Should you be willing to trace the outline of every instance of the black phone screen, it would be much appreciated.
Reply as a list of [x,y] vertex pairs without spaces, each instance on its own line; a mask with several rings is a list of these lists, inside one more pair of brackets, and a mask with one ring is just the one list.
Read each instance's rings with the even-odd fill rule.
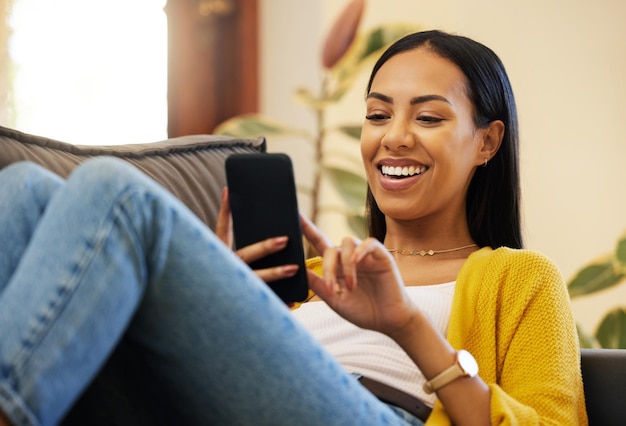
[[235,246],[239,248],[276,236],[288,235],[288,245],[282,250],[249,264],[252,269],[259,269],[288,264],[296,264],[300,266],[295,276],[268,283],[274,292],[286,303],[304,301],[308,294],[308,284],[304,262],[304,253],[295,182],[291,160],[286,154],[278,153],[233,154],[226,159],[226,173],[230,204],[232,215]]

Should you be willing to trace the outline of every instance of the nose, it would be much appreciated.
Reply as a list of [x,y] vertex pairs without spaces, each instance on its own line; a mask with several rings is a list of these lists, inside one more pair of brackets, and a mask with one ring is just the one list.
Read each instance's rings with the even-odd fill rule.
[[416,145],[415,136],[411,131],[410,124],[405,120],[396,118],[390,122],[384,135],[381,141],[381,145],[385,148],[393,151],[412,148]]

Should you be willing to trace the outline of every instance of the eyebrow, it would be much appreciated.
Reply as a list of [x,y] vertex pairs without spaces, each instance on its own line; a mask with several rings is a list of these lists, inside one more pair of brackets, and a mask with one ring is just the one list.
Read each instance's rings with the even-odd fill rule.
[[[441,101],[450,104],[452,103],[444,97],[439,95],[432,94],[430,95],[424,95],[415,97],[410,99],[409,104],[414,105],[431,101]],[[371,92],[367,95],[367,99],[374,98],[382,101],[386,103],[393,104],[393,98],[378,92]]]

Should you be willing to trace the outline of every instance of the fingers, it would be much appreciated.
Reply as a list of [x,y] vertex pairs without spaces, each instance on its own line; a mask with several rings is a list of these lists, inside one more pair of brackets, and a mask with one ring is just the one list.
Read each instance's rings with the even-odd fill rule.
[[233,227],[228,195],[228,189],[225,187],[222,191],[220,208],[218,214],[215,232],[219,239],[227,245],[227,246],[232,248],[233,244]]
[[236,251],[236,255],[242,259],[245,263],[249,264],[257,260],[279,251],[285,248],[288,242],[288,236],[280,236],[267,239],[242,248]]
[[337,286],[343,284],[349,290],[355,290],[357,283],[357,272],[364,267],[363,262],[369,257],[371,260],[370,265],[366,268],[371,269],[373,264],[377,265],[374,269],[382,269],[389,268],[394,261],[382,244],[374,238],[368,238],[363,241],[351,237],[347,237],[342,240],[340,247],[328,247],[324,253],[324,279],[331,285]]
[[320,255],[324,253],[327,248],[332,247],[332,243],[330,241],[308,218],[301,214],[300,215],[302,230],[303,234],[306,238]]
[[[248,264],[285,248],[288,242],[288,236],[278,236],[241,248],[234,253]],[[233,225],[229,199],[228,188],[224,188],[221,197],[221,202],[216,224],[215,233],[227,246],[232,247],[234,242],[233,231]],[[267,283],[281,279],[290,277],[296,274],[299,268],[298,264],[291,264],[268,268],[254,271],[257,276]]]
[[312,271],[307,269],[307,276],[309,284],[310,289],[312,289],[314,293],[320,297],[324,300],[327,300],[332,290],[325,279],[321,277]]
[[345,283],[348,289],[354,289],[356,282],[356,271],[355,252],[360,242],[356,238],[346,237],[342,241],[340,256],[340,260]]
[[327,247],[324,253],[323,272],[324,278],[328,285],[333,287],[340,292],[343,286],[350,290],[354,289],[356,285],[356,272],[355,251],[360,243],[358,239],[347,237],[343,239],[340,247]]
[[[255,261],[285,248],[288,242],[288,236],[281,236],[270,238],[243,248],[236,251],[235,254],[243,260],[246,264],[250,264]],[[297,273],[299,266],[296,264],[288,264],[269,268],[254,270],[255,274],[260,278],[267,283],[292,276]]]
[[337,268],[338,264],[339,249],[336,247],[329,246],[331,247],[327,247],[323,254],[322,272],[325,286],[325,292],[330,291],[336,284],[338,280],[337,278],[338,272]]
[[255,270],[255,274],[265,282],[268,283],[275,281],[293,276],[298,272],[299,266],[296,264],[289,264],[265,269]]
[[357,263],[361,262],[366,256],[371,255],[374,259],[381,260],[391,260],[392,258],[388,251],[384,247],[377,239],[371,237],[368,238],[358,245],[354,251],[353,257],[354,262]]

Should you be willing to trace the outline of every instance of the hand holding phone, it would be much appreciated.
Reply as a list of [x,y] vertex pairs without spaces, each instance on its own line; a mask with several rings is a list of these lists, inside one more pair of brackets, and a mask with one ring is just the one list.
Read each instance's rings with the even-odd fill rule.
[[308,294],[308,284],[304,261],[304,253],[300,220],[297,202],[297,196],[291,160],[287,155],[276,153],[264,153],[262,154],[233,154],[226,159],[226,173],[233,227],[235,247],[240,248],[274,237],[287,236],[289,241],[284,249],[251,263],[250,267],[254,270],[292,264],[296,264],[300,267],[294,276],[268,283],[274,292],[286,303],[299,302],[305,300]]

